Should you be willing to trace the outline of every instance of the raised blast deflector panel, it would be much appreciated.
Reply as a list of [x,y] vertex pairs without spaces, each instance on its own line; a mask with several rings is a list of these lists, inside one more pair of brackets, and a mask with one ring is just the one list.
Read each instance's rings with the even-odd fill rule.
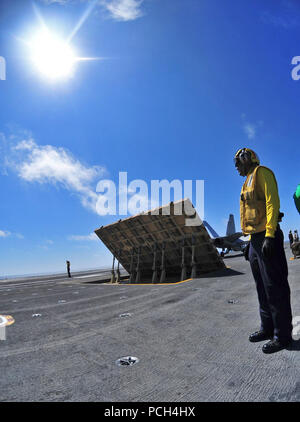
[[[224,268],[224,263],[200,219],[189,199],[185,199],[168,205],[127,218],[95,230],[97,235],[126,270],[129,274],[138,273],[138,277],[142,280],[161,279],[160,274],[164,269],[167,279],[176,277],[178,282],[183,274],[194,277],[201,274]],[[190,209],[194,214],[192,218]]]

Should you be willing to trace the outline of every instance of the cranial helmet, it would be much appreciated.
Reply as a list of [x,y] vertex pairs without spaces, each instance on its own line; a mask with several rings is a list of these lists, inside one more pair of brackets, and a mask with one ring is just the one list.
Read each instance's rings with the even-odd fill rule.
[[240,161],[242,163],[248,163],[246,162],[260,165],[260,161],[258,155],[252,150],[248,148],[240,148],[236,153],[234,159],[235,165],[237,161]]

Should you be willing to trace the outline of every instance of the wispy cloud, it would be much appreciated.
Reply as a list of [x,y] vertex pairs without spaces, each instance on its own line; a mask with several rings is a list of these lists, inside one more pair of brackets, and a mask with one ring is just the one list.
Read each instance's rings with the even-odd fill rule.
[[[96,0],[95,3],[106,10],[111,18],[118,21],[131,21],[141,17],[143,13],[141,9],[141,6],[144,0]],[[56,4],[54,3],[63,5],[72,2],[76,2],[76,0],[43,0],[39,0],[43,3],[47,5]],[[84,1],[90,5],[93,4],[86,0],[77,0],[78,1]]]
[[24,239],[24,236],[20,233],[15,233],[12,235],[19,239]]
[[[34,139],[30,133],[25,131],[22,138],[17,136],[6,137],[0,132],[0,171],[7,176],[13,171],[20,179],[28,183],[47,184],[62,188],[77,196],[83,206],[99,215],[106,215],[107,213],[114,215],[117,211],[117,203],[119,210],[127,210],[127,215],[134,215],[141,212],[146,211],[159,205],[158,201],[150,201],[147,183],[144,181],[144,190],[137,187],[133,188],[131,184],[124,189],[120,185],[118,190],[113,181],[107,179],[103,180],[103,176],[108,174],[106,168],[99,166],[88,166],[83,163],[72,155],[70,151],[62,147],[58,147],[50,145],[39,145]],[[102,183],[108,180],[115,190],[115,196],[111,197],[108,193],[104,193],[105,190],[98,190],[98,182]],[[71,240],[95,240],[92,232],[91,234],[83,236],[73,236]]]
[[20,239],[24,239],[24,236],[22,234],[18,233],[13,233],[8,231],[2,230],[0,230],[0,238],[12,237]]
[[294,28],[299,26],[299,20],[294,17],[285,16],[287,17],[279,16],[277,16],[267,11],[266,10],[263,14],[262,12],[261,18],[262,22],[273,25],[274,26],[279,28],[288,29]]
[[98,239],[98,238],[94,232],[93,232],[88,235],[72,235],[68,237],[68,240],[81,241],[97,241]]
[[30,183],[51,184],[65,189],[78,196],[83,206],[97,213],[96,204],[98,197],[94,189],[93,184],[99,178],[103,176],[106,171],[104,167],[98,166],[86,166],[72,155],[70,151],[62,147],[57,147],[50,145],[41,146],[31,137],[22,140],[16,143],[10,142],[6,142],[4,161],[5,171],[12,170],[23,180]]
[[69,0],[41,0],[42,3],[47,4],[47,5],[56,3],[61,4],[65,4],[71,1]]
[[243,130],[244,132],[247,136],[249,140],[252,140],[256,138],[258,128],[262,126],[264,122],[260,121],[254,123],[250,122],[249,122],[247,118],[245,113],[243,113],[241,117],[242,117],[243,125]]
[[10,236],[11,234],[10,232],[2,230],[0,230],[0,238],[4,238]]
[[244,131],[246,134],[249,140],[250,139],[254,139],[256,134],[256,126],[253,124],[248,123],[244,125]]
[[51,239],[47,239],[42,242],[44,243],[39,244],[38,247],[42,249],[47,250],[52,249],[50,248],[54,243]]
[[144,15],[141,10],[141,6],[144,0],[103,0],[101,3],[108,11],[113,19],[120,21],[127,21],[134,20]]
[[294,2],[289,0],[280,0],[275,6],[272,10],[264,10],[260,15],[260,19],[263,23],[287,30],[290,29],[298,28],[300,23],[298,18],[299,12],[299,7],[298,2]]

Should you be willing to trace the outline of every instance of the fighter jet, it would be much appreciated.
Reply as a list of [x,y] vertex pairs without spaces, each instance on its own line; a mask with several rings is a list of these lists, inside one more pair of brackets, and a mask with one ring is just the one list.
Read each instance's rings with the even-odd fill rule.
[[239,238],[244,234],[241,232],[236,232],[234,218],[233,214],[229,214],[229,219],[227,225],[226,236],[219,236],[209,224],[206,220],[203,221],[204,226],[207,228],[213,237],[213,242],[216,247],[223,250],[220,254],[222,257],[226,254],[228,254],[231,250],[244,252],[245,248],[249,241],[244,241]]

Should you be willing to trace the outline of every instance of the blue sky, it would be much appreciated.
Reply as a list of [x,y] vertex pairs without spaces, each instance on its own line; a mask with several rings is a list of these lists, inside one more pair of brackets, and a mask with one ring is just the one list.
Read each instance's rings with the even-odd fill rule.
[[[205,217],[219,234],[224,234],[229,213],[234,213],[238,230],[239,226],[239,194],[243,180],[234,169],[233,156],[238,148],[248,146],[257,152],[263,165],[270,167],[276,173],[284,219],[282,226],[286,238],[289,229],[299,229],[299,216],[294,205],[292,196],[299,181],[299,140],[300,82],[292,79],[292,57],[300,55],[300,4],[295,0],[143,0],[115,0],[89,1],[81,0],[49,1],[2,0],[0,7],[0,56],[6,60],[6,80],[0,80],[0,181],[1,185],[0,220],[0,275],[34,273],[65,270],[65,259],[70,259],[72,269],[94,268],[111,265],[111,256],[103,245],[91,235],[94,229],[117,220],[119,216],[99,216],[95,209],[96,188],[98,181],[104,178],[118,183],[119,171],[128,172],[128,182],[139,178],[150,184],[151,180],[205,180]],[[102,58],[78,62],[71,78],[50,82],[40,75],[32,63],[27,40],[44,22],[50,31],[67,39],[83,16],[87,17],[70,42],[80,57]]]

